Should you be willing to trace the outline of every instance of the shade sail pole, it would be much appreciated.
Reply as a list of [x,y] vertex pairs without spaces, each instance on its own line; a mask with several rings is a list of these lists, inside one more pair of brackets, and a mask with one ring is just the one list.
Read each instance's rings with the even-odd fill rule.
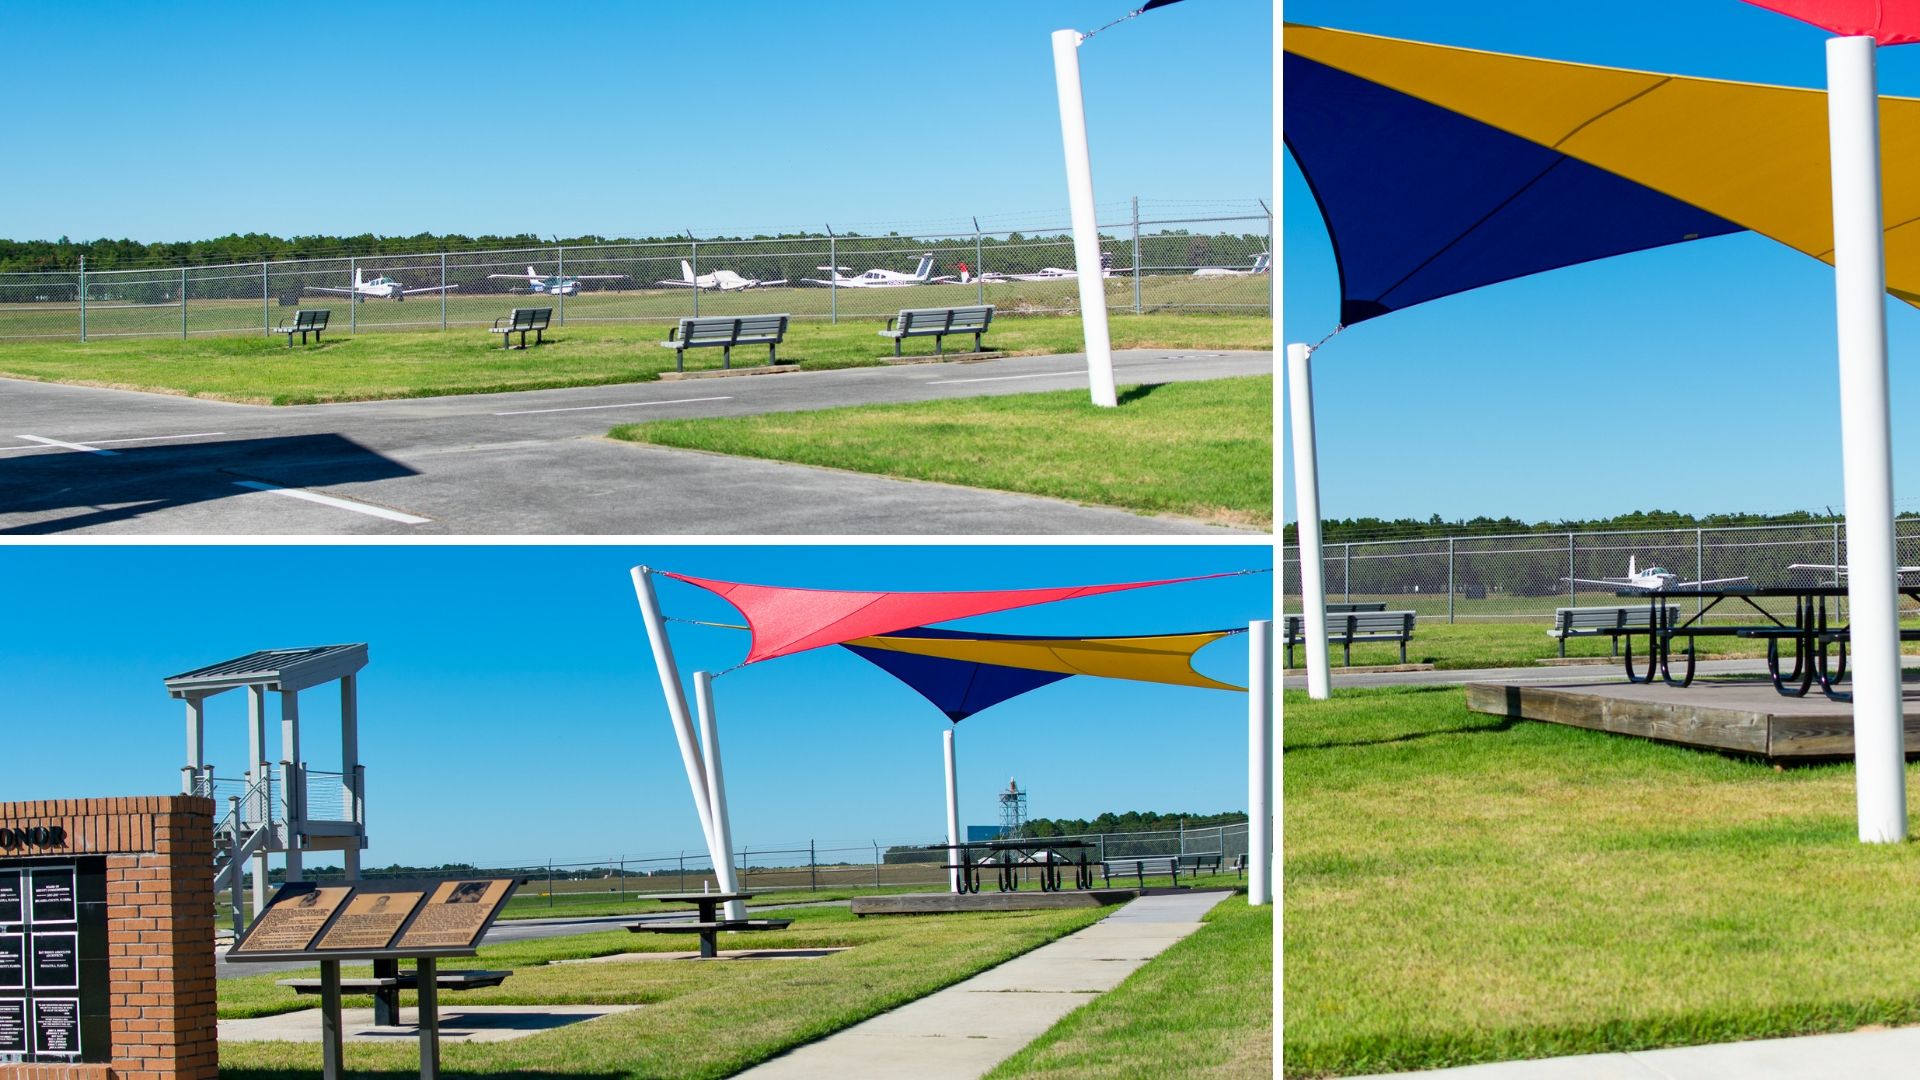
[[1309,697],[1319,701],[1330,697],[1329,657],[1325,622],[1326,604],[1318,498],[1317,457],[1310,369],[1311,348],[1303,343],[1287,345],[1288,392],[1290,397],[1291,444],[1294,461],[1295,504],[1300,556],[1300,578],[1303,603],[1303,622]]
[[[713,696],[711,674],[697,670],[694,674],[695,700],[698,713],[703,757],[713,824],[710,853],[721,892],[739,892],[737,873],[732,854],[731,835]],[[724,918],[731,920],[746,918],[744,901],[734,900],[723,904]]]
[[630,571],[653,654],[670,720],[673,727],[701,827],[710,851],[715,849],[708,785],[685,696],[648,567],[636,566]]
[[1079,294],[1092,403],[1101,407],[1115,407],[1117,403],[1100,246],[1077,49],[1083,36],[1076,30],[1062,28],[1051,35],[1074,241]]
[[1858,831],[1861,842],[1898,842],[1907,837],[1904,742],[1892,494],[1884,262],[1875,41],[1870,35],[1828,39],[1827,50],[1837,329],[1851,639]]
[[1254,906],[1266,905],[1270,901],[1271,874],[1273,783],[1270,620],[1254,620],[1248,626],[1249,666],[1248,684],[1249,706],[1249,765],[1248,902]]
[[960,861],[959,836],[959,819],[957,799],[957,777],[955,731],[950,727],[943,734],[946,786],[946,814],[950,891],[956,893],[960,891],[961,872],[958,868]]

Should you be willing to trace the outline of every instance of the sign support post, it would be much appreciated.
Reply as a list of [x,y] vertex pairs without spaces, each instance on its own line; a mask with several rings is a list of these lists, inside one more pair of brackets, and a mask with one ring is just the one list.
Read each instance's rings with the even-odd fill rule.
[[321,1009],[324,1080],[339,1080],[343,1075],[343,1035],[341,1013],[341,974],[339,960],[322,960],[320,965],[322,985],[322,998]]
[[420,1075],[423,1080],[438,1080],[440,1068],[439,1025],[437,1007],[437,958],[429,956],[416,958],[418,1031],[420,1048]]

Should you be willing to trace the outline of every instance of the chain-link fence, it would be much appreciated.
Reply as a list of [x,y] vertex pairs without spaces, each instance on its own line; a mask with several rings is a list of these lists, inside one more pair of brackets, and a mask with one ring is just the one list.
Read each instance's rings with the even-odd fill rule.
[[[1386,602],[1391,610],[1414,610],[1422,618],[1448,621],[1551,620],[1557,607],[1618,604],[1618,591],[1595,582],[1626,577],[1630,561],[1637,570],[1664,569],[1684,582],[1743,577],[1757,585],[1795,586],[1836,583],[1838,577],[1830,567],[1846,564],[1844,525],[1834,522],[1668,530],[1566,532],[1324,544],[1326,594],[1330,602]],[[1896,521],[1896,552],[1903,566],[1920,563],[1920,517]],[[1298,546],[1285,545],[1283,588],[1287,611],[1301,610]],[[1751,609],[1722,605],[1720,612],[1729,620],[1751,619]],[[1768,602],[1791,614],[1791,597]],[[1788,569],[1795,564],[1813,564],[1820,569]]]
[[[740,847],[735,857],[740,886],[758,893],[904,887],[946,888],[947,880],[944,840],[809,842]],[[448,865],[437,871],[445,876],[518,875],[529,879],[513,903],[551,907],[562,913],[568,907],[645,897],[648,893],[718,890],[708,854],[703,849],[583,860],[558,860],[508,866]],[[1098,833],[1075,836],[1093,844],[1088,860],[1159,855],[1219,854],[1225,867],[1247,852],[1247,823],[1239,822],[1144,832]],[[436,876],[410,867],[398,871],[363,870],[363,878]],[[309,868],[305,876],[313,880],[339,876],[337,868]]]
[[[515,306],[553,306],[556,322],[665,321],[689,316],[787,312],[800,319],[889,316],[903,307],[993,303],[1001,314],[1076,312],[1079,298],[1071,233],[1064,224],[1036,230],[905,236],[828,235],[746,240],[703,240],[306,259],[153,269],[0,273],[0,340],[178,336],[263,332],[302,306],[333,309],[329,333],[487,325]],[[1111,311],[1209,310],[1272,313],[1267,257],[1272,249],[1272,220],[1263,207],[1204,216],[1142,218],[1136,201],[1129,220],[1100,227],[1107,300]],[[906,279],[912,288],[873,283]]]

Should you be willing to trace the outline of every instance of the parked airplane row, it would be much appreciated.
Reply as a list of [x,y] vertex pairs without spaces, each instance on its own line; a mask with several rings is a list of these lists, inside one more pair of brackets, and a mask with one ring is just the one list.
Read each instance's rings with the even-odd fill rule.
[[[935,254],[925,253],[911,274],[877,267],[856,275],[846,266],[822,266],[815,268],[830,273],[826,278],[801,278],[796,284],[820,287],[853,288],[888,288],[950,283],[967,283],[973,280],[961,263],[961,274],[934,276]],[[350,296],[356,299],[389,299],[402,302],[409,295],[456,290],[459,284],[407,288],[403,283],[379,271],[369,280],[356,268],[352,287],[307,286],[307,291]],[[788,279],[753,279],[724,268],[696,275],[690,262],[682,259],[682,277],[657,281],[658,286],[720,291],[731,291],[787,285]],[[529,293],[562,296],[578,295],[582,282],[626,279],[625,274],[571,275],[542,275],[530,264],[525,274],[488,274],[489,279],[523,281]],[[981,272],[976,279],[984,283],[1035,282],[1077,278],[1076,269],[1049,266],[1030,273]],[[1270,271],[1270,253],[1260,253],[1250,269],[1202,268],[1193,272],[1196,277],[1252,276]],[[1102,254],[1101,277],[1107,278],[1130,273],[1132,268],[1113,268],[1111,254]]]

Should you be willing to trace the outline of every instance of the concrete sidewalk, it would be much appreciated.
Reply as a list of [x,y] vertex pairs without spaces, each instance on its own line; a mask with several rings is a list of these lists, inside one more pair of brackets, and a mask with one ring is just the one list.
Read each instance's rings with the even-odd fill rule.
[[1092,926],[980,974],[739,1074],[753,1080],[842,1080],[849,1077],[913,1076],[915,1080],[972,1080],[985,1074],[1068,1014],[1114,986],[1177,941],[1200,929],[1200,918],[1230,892],[1191,892],[1139,897]]
[[1622,1053],[1585,1055],[1361,1077],[1352,1080],[1381,1080],[1388,1076],[1429,1080],[1829,1080],[1834,1077],[1876,1078],[1920,1075],[1920,1026]]

